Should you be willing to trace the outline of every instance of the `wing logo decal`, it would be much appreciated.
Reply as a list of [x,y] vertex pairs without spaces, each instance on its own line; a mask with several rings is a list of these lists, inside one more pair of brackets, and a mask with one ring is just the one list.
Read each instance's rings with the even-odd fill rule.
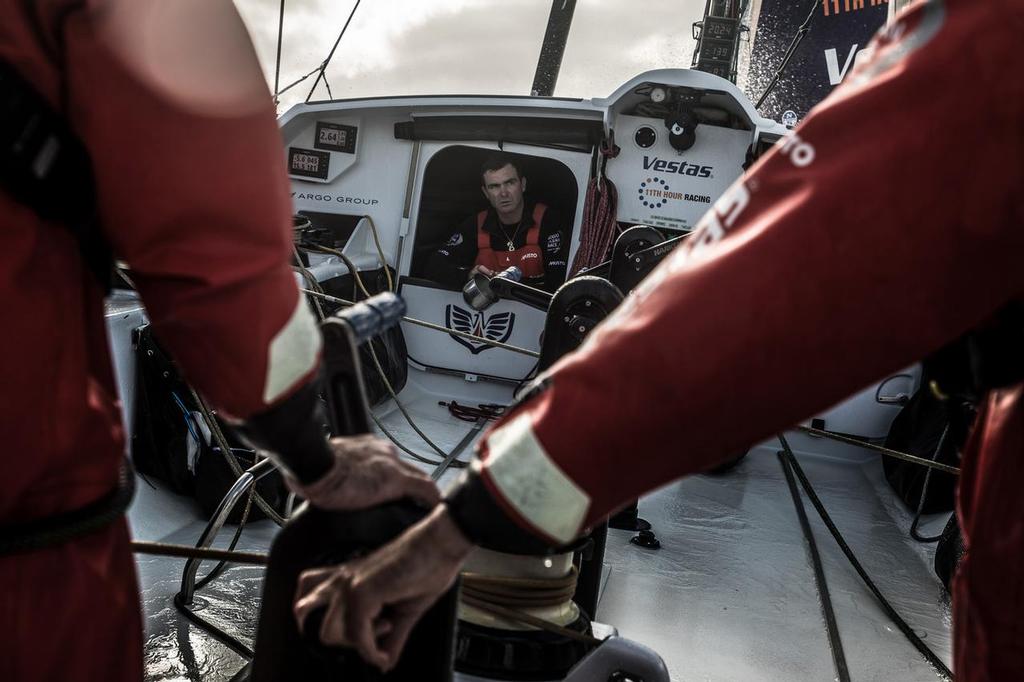
[[[515,314],[511,312],[498,313],[488,316],[481,312],[470,311],[453,304],[448,304],[445,310],[445,326],[451,330],[467,333],[488,341],[503,343],[510,339],[515,319]],[[493,347],[483,341],[479,342],[452,334],[453,339],[470,350],[474,355]]]

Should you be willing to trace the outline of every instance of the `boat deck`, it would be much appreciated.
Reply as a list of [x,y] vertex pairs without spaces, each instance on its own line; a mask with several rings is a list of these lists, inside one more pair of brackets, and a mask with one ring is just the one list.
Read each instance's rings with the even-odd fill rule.
[[[674,681],[823,680],[836,678],[809,557],[774,442],[759,445],[733,470],[723,475],[698,475],[666,486],[640,500],[640,515],[651,522],[662,547],[653,551],[630,544],[631,532],[609,531],[604,582],[596,619],[616,627],[622,636],[647,644],[663,656]],[[788,439],[832,518],[885,596],[947,665],[951,658],[949,601],[930,566],[934,546],[919,545],[908,536],[911,515],[891,498],[876,457],[859,449],[792,433]],[[891,624],[829,535],[809,503],[805,504],[820,551],[852,680],[936,680],[932,668]],[[147,622],[146,680],[216,682],[233,678],[245,660],[181,616],[173,605],[185,560],[138,556],[138,563]],[[417,423],[442,449],[450,450],[472,430],[472,424],[454,419],[436,402],[453,397],[461,403],[508,402],[510,390],[502,386],[413,371],[401,398]],[[236,566],[198,593],[199,613],[250,645],[257,617],[262,568]],[[130,517],[135,539],[195,544],[206,523],[194,501],[141,483]],[[375,410],[381,420],[402,443],[427,457],[436,457],[389,401]],[[238,549],[264,550],[277,530],[266,520],[247,524]],[[938,533],[949,515],[934,515],[921,524],[924,534]],[[215,544],[226,547],[234,528],[229,525]],[[452,469],[442,477],[442,487],[458,474]],[[468,459],[472,450],[468,447],[459,458]]]

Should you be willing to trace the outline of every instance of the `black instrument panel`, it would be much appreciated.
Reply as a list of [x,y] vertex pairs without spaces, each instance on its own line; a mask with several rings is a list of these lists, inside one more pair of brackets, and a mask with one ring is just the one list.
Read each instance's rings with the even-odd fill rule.
[[288,171],[290,175],[327,180],[330,160],[330,154],[326,152],[295,147],[289,147],[288,154]]
[[351,154],[355,153],[357,130],[355,126],[319,121],[316,124],[314,147],[319,150],[339,152]]

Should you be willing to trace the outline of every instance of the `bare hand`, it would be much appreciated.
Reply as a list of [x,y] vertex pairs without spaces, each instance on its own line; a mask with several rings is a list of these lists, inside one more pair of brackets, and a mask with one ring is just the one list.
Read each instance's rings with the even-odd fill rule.
[[428,475],[410,463],[400,460],[392,443],[368,434],[356,436],[334,438],[329,441],[335,457],[333,467],[323,476],[312,484],[304,485],[289,477],[290,488],[319,508],[334,510],[353,510],[365,508],[405,497],[411,498],[431,508],[440,501],[440,494],[436,485]]
[[394,667],[411,631],[420,618],[453,583],[471,546],[448,516],[444,507],[440,505],[425,519],[413,526],[395,540],[370,555],[338,566],[305,571],[299,577],[294,613],[301,630],[308,613],[322,606],[327,607],[319,635],[324,644],[354,647],[365,661],[385,671]]
[[475,265],[469,272],[469,276],[466,278],[471,280],[476,273],[480,273],[484,275],[489,278],[492,278],[496,273],[487,267],[482,265]]

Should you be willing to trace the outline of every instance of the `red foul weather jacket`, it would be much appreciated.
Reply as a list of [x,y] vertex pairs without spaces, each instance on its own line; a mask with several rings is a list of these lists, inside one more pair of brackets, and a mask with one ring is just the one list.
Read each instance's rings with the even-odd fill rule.
[[[553,544],[565,542],[630,499],[685,474],[700,471],[939,348],[1024,294],[1024,113],[1024,4],[1016,0],[939,0],[919,3],[874,39],[869,56],[825,102],[721,197],[690,239],[665,261],[577,351],[551,369],[548,388],[511,413],[486,436],[473,471],[449,497],[453,518],[471,538],[482,539],[501,516]],[[968,552],[956,579],[954,601],[955,655],[958,681],[1024,679],[1024,394],[1020,385],[990,393],[963,459],[958,505]],[[636,452],[648,452],[642,467],[631,465]]]
[[[291,204],[274,110],[249,40],[230,3],[195,4],[53,0],[0,3],[0,55],[62,112],[92,155],[103,231],[118,257],[128,262],[155,329],[190,379],[217,407],[240,418],[261,412],[306,381],[318,362],[319,337],[289,268]],[[0,526],[27,522],[84,506],[114,489],[125,448],[105,332],[102,294],[81,261],[73,236],[62,226],[43,221],[0,189],[0,462]],[[142,676],[142,636],[136,579],[125,521],[97,533],[52,548],[0,558],[0,680],[139,680]],[[218,86],[190,93],[188,87],[219,71],[231,76]],[[132,65],[118,50],[132,48],[134,39],[152,58]],[[157,39],[185,26],[189,44]]]

